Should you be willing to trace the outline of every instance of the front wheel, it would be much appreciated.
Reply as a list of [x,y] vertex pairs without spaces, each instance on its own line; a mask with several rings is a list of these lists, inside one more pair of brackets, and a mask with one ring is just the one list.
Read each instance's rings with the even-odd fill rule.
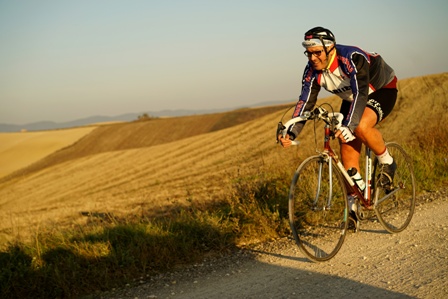
[[381,174],[381,168],[377,159],[375,159],[374,166],[373,187],[374,185],[374,209],[379,221],[388,232],[393,233],[397,233],[403,231],[409,224],[414,213],[416,188],[414,175],[412,161],[403,148],[397,143],[391,142],[386,144],[387,149],[397,165],[392,184],[387,188],[382,187],[378,179]]
[[305,160],[298,168],[295,173],[291,184],[289,196],[289,216],[290,226],[294,237],[297,244],[307,257],[315,261],[325,261],[330,259],[335,256],[340,249],[344,241],[346,235],[348,219],[348,210],[346,189],[342,175],[334,162],[326,156],[314,156]]

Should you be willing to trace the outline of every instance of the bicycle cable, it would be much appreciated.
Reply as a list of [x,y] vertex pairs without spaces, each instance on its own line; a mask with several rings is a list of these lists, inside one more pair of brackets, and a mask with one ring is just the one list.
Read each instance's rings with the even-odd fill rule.
[[[316,150],[316,152],[320,153],[319,152],[317,142],[317,123],[319,120],[319,118],[314,118],[314,138]],[[331,104],[327,103],[322,103],[321,105],[317,106],[319,108],[324,106],[328,106],[330,108],[327,110],[332,111],[330,112],[334,114],[334,110]],[[333,131],[333,126],[331,128]]]
[[295,104],[293,105],[286,109],[286,110],[282,116],[280,120],[280,122],[283,122],[283,119],[286,114],[289,110],[295,106],[297,105]]

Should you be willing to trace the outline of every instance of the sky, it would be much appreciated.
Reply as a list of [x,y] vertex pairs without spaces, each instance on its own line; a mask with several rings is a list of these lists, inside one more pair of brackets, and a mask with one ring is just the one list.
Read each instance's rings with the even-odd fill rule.
[[367,51],[378,52],[395,71],[399,79],[448,72],[448,60],[445,53],[448,49],[448,0],[377,0],[373,1],[343,0],[300,1],[296,0],[229,0],[223,1],[203,0],[38,0],[0,0],[0,123],[23,124],[40,121],[64,122],[96,115],[114,116],[129,113],[144,113],[152,111],[184,109],[196,110],[247,107],[261,103],[275,101],[282,103],[296,101],[300,93],[302,75],[307,59],[303,54],[302,42],[304,33],[309,29],[318,26],[326,27],[335,34],[337,43],[358,46]]

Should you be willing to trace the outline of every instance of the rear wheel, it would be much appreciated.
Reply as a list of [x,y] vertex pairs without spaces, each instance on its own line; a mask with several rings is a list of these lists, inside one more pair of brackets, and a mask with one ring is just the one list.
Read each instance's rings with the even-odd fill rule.
[[375,159],[374,166],[373,187],[374,185],[374,209],[379,221],[388,232],[395,233],[403,231],[409,224],[414,213],[415,205],[415,199],[416,189],[412,161],[403,148],[397,143],[392,142],[385,145],[393,158],[397,166],[392,183],[390,187],[385,188],[380,184],[379,179],[382,171],[377,159]]
[[347,196],[346,189],[342,175],[334,162],[327,157],[323,156],[314,156],[307,159],[300,165],[296,171],[291,184],[289,196],[289,217],[291,229],[297,244],[307,257],[315,261],[325,261],[330,259],[335,256],[340,249],[344,241],[346,235],[348,220],[348,215]]

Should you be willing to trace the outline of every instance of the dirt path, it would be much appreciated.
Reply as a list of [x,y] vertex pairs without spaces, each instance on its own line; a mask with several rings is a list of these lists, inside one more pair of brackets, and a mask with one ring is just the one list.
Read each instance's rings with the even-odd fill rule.
[[435,200],[417,206],[410,228],[401,233],[392,235],[385,232],[379,223],[361,223],[361,232],[349,234],[341,250],[334,259],[323,263],[315,263],[308,261],[291,240],[285,239],[274,243],[261,245],[258,249],[241,251],[231,257],[218,260],[206,260],[202,263],[178,273],[172,273],[144,282],[140,286],[103,294],[100,298],[448,298],[448,208],[447,189]]

